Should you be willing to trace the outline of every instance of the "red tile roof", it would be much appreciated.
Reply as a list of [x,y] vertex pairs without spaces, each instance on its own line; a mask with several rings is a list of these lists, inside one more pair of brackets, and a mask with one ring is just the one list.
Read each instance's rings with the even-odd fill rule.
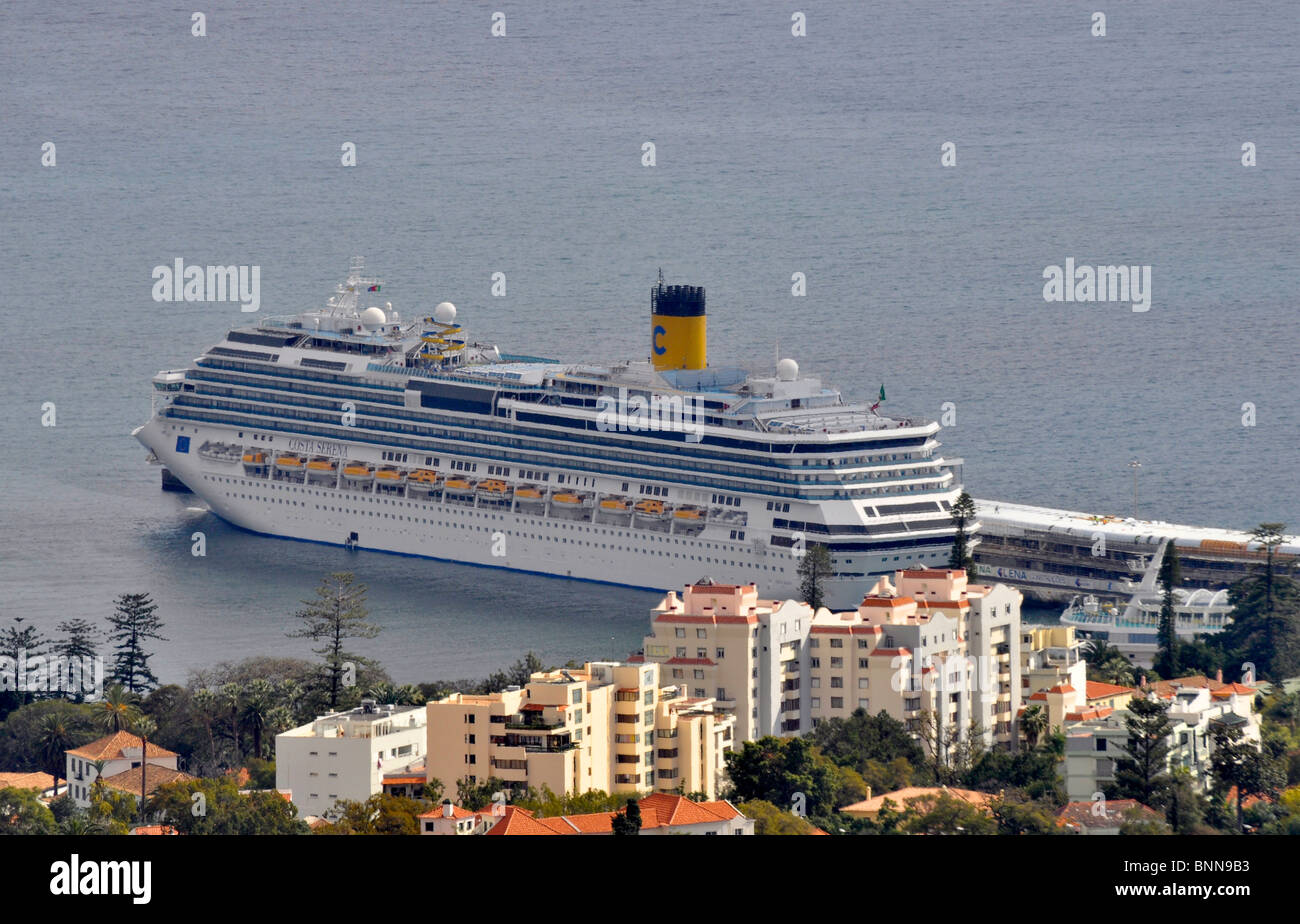
[[[137,750],[141,747],[142,739],[125,731],[119,731],[113,734],[97,740],[81,747],[67,751],[66,753],[92,761],[101,759],[105,760],[126,759],[123,749],[133,749]],[[150,741],[148,745],[147,757],[178,757],[176,753],[163,748]]]
[[559,833],[551,827],[534,818],[531,812],[514,806],[506,806],[504,813],[496,823],[484,834],[497,836],[510,835],[553,835]]
[[1164,816],[1134,799],[1120,799],[1101,802],[1083,801],[1070,802],[1058,813],[1058,825],[1062,827],[1109,828],[1117,827],[1125,821],[1127,813],[1135,808],[1144,819],[1159,820]]
[[1135,693],[1135,689],[1128,687],[1093,681],[1087,681],[1085,691],[1086,699],[1091,700]]
[[[144,795],[151,795],[160,785],[196,779],[183,772],[152,764],[146,764],[144,776]],[[102,778],[104,785],[110,788],[129,793],[137,797],[141,797],[141,768],[137,767],[122,771],[114,775]]]

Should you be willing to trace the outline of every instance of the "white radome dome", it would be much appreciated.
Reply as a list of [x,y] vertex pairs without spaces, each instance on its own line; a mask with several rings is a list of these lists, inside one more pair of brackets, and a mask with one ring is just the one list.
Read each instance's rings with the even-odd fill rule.
[[779,361],[777,365],[777,375],[780,381],[793,381],[797,378],[799,369],[797,362],[791,358],[786,358]]
[[456,307],[450,302],[445,301],[438,304],[434,310],[434,318],[438,323],[447,324],[453,323],[456,317],[457,311]]
[[361,322],[364,327],[369,330],[375,330],[387,323],[387,316],[383,310],[375,305],[366,309],[361,316]]

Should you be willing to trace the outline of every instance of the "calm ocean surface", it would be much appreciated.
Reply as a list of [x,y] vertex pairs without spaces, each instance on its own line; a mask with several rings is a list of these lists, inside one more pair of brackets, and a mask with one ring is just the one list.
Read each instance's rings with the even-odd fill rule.
[[[649,289],[661,265],[669,281],[708,287],[711,360],[721,363],[788,355],[857,399],[887,387],[887,410],[934,417],[953,401],[958,421],[942,435],[976,496],[1123,513],[1132,512],[1130,457],[1140,457],[1142,515],[1238,528],[1276,519],[1300,528],[1296,483],[1300,161],[1300,19],[1289,1],[1116,5],[1104,39],[1090,36],[1089,10],[1074,3],[801,2],[809,36],[791,38],[789,11],[766,4],[555,2],[508,7],[506,39],[489,38],[489,7],[466,3],[207,4],[207,38],[191,37],[189,8],[146,2],[104,8],[11,0],[0,7],[0,292],[3,413],[0,417],[0,626],[20,614],[46,630],[70,616],[103,617],[121,591],[151,590],[168,627],[155,664],[164,680],[182,681],[189,669],[256,653],[307,654],[304,643],[283,638],[289,615],[327,571],[350,567],[366,582],[381,637],[361,645],[402,681],[482,674],[533,648],[547,660],[622,655],[639,647],[656,594],[261,538],[224,526],[188,495],[164,494],[130,431],[148,418],[151,374],[186,363],[246,316],[233,304],[155,304],[151,268],[173,262],[259,264],[263,314],[319,306],[357,253],[364,254],[397,308],[410,314],[449,298],[472,334],[510,351],[572,359],[645,355]],[[1152,308],[1043,302],[1043,267],[1075,261],[1152,265]],[[190,556],[192,531],[207,533],[208,557]],[[808,297],[791,298],[791,273],[807,273]],[[508,297],[489,297],[490,275],[506,273]],[[939,167],[940,144],[957,144],[957,167]],[[340,145],[355,142],[359,166],[340,167]],[[57,167],[39,165],[43,142],[57,144]],[[1244,141],[1257,144],[1258,167],[1240,165]],[[41,427],[42,403],[55,402],[58,426]],[[655,142],[657,166],[641,166],[643,142]],[[1242,403],[1254,402],[1258,425],[1242,427]]]

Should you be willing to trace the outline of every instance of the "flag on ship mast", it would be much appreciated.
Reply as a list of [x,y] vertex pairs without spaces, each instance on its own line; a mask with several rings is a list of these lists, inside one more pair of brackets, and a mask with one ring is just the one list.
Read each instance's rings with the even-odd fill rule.
[[381,288],[377,283],[376,285],[372,285],[368,288],[367,292],[379,292]]
[[871,406],[870,410],[873,414],[886,399],[885,389],[882,382],[879,394],[878,400]]

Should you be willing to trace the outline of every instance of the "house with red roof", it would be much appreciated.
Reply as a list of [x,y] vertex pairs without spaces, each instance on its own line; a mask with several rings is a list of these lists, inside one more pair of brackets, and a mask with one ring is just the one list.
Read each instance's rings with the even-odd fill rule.
[[[678,795],[656,793],[638,801],[642,821],[639,835],[754,835],[754,820],[746,817],[727,800],[695,802]],[[490,835],[613,835],[613,819],[618,813],[606,812],[538,818],[526,810],[513,806],[508,806],[486,833]]]
[[[148,742],[146,755],[143,748],[143,738],[121,730],[86,745],[66,751],[66,774],[73,803],[83,808],[90,807],[90,787],[102,773],[106,785],[111,777],[121,784],[113,787],[138,793],[141,763],[147,763],[150,768],[146,773],[146,782],[153,778],[155,786],[162,782],[169,782],[177,777],[157,773],[156,770],[168,771],[172,774],[179,773],[179,755],[159,746],[153,742]],[[135,784],[127,782],[127,774],[135,770]],[[150,793],[153,787],[145,786]]]
[[1118,835],[1124,822],[1135,821],[1164,822],[1164,815],[1134,799],[1108,800],[1104,799],[1068,802],[1057,815],[1057,825],[1071,833],[1086,835]]

